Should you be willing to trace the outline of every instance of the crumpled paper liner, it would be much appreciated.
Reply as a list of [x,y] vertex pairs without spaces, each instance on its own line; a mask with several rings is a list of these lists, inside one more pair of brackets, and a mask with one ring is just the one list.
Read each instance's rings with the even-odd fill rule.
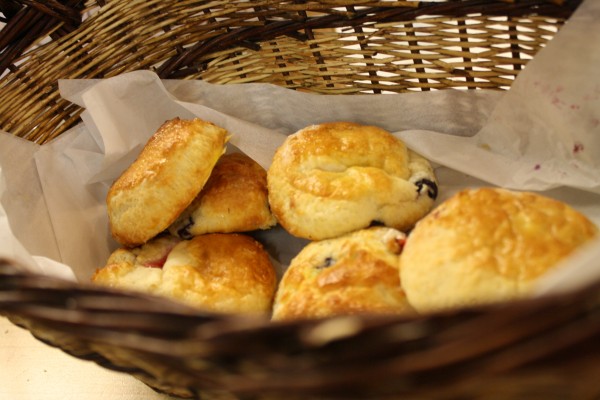
[[[109,234],[105,198],[110,184],[134,159],[150,136],[166,119],[199,117],[223,126],[232,134],[231,143],[267,168],[275,150],[289,134],[308,125],[327,121],[346,120],[381,126],[401,138],[412,148],[434,162],[440,185],[440,202],[465,187],[495,185],[518,190],[531,190],[567,202],[600,225],[600,76],[596,71],[600,50],[595,44],[600,37],[600,2],[587,1],[519,76],[508,92],[450,90],[393,95],[329,96],[301,93],[266,84],[214,85],[200,81],[161,80],[151,71],[139,71],[104,80],[68,80],[59,82],[63,97],[85,108],[82,123],[48,144],[39,146],[8,135],[0,136],[0,255],[16,258],[34,271],[87,282],[95,269],[101,267],[116,244]],[[600,255],[600,242],[595,242],[544,279],[540,291],[544,292],[578,286],[600,277],[600,265],[594,262]],[[280,229],[257,234],[282,269],[306,242],[293,237]]]
[[[496,185],[514,189],[543,190],[564,186],[600,193],[600,82],[599,66],[600,58],[600,1],[587,1],[582,4],[567,23],[545,48],[541,50],[520,74],[509,90],[499,101],[485,124],[473,137],[465,138],[455,137],[432,132],[407,132],[403,138],[431,159],[455,169],[467,172]],[[462,152],[446,152],[445,148],[463,148]]]

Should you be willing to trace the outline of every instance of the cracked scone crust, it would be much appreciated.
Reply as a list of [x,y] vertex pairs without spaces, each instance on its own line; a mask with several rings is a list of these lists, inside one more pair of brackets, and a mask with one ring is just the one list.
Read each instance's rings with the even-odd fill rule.
[[307,127],[289,136],[276,152],[267,174],[270,207],[279,223],[290,233],[299,237],[315,240],[331,238],[378,223],[404,231],[409,229],[430,210],[437,195],[437,184],[432,167],[427,160],[410,150],[398,139],[388,132],[377,127],[345,122],[334,122]]
[[278,287],[273,308],[273,320],[287,320],[356,314],[412,314],[413,310],[408,303],[400,282],[398,269],[400,256],[406,235],[392,228],[382,227],[371,227],[336,238],[309,243],[291,262]]
[[463,190],[440,205],[418,223],[408,237],[401,261],[401,279],[410,302],[420,312],[501,301],[507,301],[527,294],[537,278],[545,273],[576,248],[596,235],[598,230],[587,218],[564,203],[532,193],[511,191],[493,188]]
[[270,210],[268,203],[266,173],[265,169],[245,154],[239,153],[232,153],[221,156],[202,190],[192,203],[177,219],[168,229],[174,235],[186,238],[206,233],[216,233],[245,232],[254,230],[267,229],[275,225],[276,221]]
[[184,240],[171,236],[160,236],[137,248],[122,248],[115,251],[108,260],[106,266],[96,271],[92,279],[94,283],[117,288],[142,292],[164,297],[207,311],[226,313],[253,313],[266,314],[270,313],[276,286],[276,273],[268,255],[260,243],[249,237],[241,234],[220,234],[217,233],[197,236],[190,240]]
[[211,123],[199,119],[185,120],[175,118],[164,123],[148,141],[137,158],[112,185],[107,195],[107,206],[111,232],[114,238],[122,245],[131,247],[143,244],[166,229],[194,199],[203,187],[219,157],[223,154],[228,137],[227,131]]

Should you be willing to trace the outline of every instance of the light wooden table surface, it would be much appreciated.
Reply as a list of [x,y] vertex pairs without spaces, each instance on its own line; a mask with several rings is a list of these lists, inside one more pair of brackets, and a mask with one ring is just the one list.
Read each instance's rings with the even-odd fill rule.
[[0,317],[0,399],[21,400],[154,400],[173,400],[173,398],[159,394],[129,375],[108,370],[91,362],[80,360],[42,343],[31,336],[29,332],[12,324],[5,317]]

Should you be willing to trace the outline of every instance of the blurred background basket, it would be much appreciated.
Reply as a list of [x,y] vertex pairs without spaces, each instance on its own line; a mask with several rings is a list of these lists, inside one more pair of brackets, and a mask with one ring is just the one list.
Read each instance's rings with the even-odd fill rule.
[[[571,16],[581,0],[295,1],[182,1],[0,0],[0,94],[0,129],[43,145],[79,122],[80,108],[62,99],[58,92],[58,79],[107,78],[132,70],[151,69],[163,78],[198,79],[220,84],[262,82],[314,93],[361,95],[442,89],[503,90]],[[459,311],[414,319],[352,317],[279,324],[258,319],[205,315],[165,301],[27,274],[8,261],[0,264],[0,312],[47,343],[111,369],[130,373],[159,391],[195,398],[400,398],[404,399],[513,398],[533,399],[600,398],[600,284],[572,294]]]

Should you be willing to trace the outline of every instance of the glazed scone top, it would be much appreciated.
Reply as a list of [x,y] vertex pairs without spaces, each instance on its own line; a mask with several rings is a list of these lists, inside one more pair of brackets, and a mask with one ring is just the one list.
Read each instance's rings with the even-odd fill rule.
[[137,158],[112,185],[107,196],[107,206],[112,235],[120,243],[126,246],[136,246],[144,243],[167,228],[193,200],[203,187],[219,157],[223,154],[228,137],[227,131],[213,124],[199,119],[183,120],[177,118],[164,123],[149,140]]
[[267,229],[275,225],[276,221],[269,208],[267,192],[266,170],[245,154],[239,153],[231,153],[224,155],[219,159],[203,189],[192,203],[177,219],[168,229],[173,234],[186,239],[199,234],[220,232],[222,233],[243,232],[261,229]]
[[216,233],[197,236],[190,240],[182,240],[172,237],[158,237],[139,247],[131,249],[123,248],[116,250],[109,259],[106,266],[96,271],[92,281],[98,284],[162,296],[207,311],[226,313],[250,313],[269,314],[276,287],[276,273],[268,255],[260,243],[249,237],[241,234],[220,234]]
[[313,240],[327,239],[369,226],[373,221],[401,230],[408,229],[431,208],[437,193],[436,180],[431,166],[427,160],[406,148],[403,142],[381,128],[346,122],[337,122],[309,126],[289,136],[276,152],[267,174],[269,197],[272,211],[282,226],[294,235]]
[[400,256],[406,235],[392,228],[382,227],[372,227],[347,234],[333,239],[311,242],[292,260],[279,285],[273,309],[273,320],[284,320],[325,317],[329,316],[366,313],[393,314],[411,314],[413,310],[408,303],[400,282],[398,269]]
[[545,273],[576,248],[597,234],[598,228],[584,216],[566,204],[537,194],[492,188],[463,190],[440,205],[418,223],[408,238],[401,260],[401,278],[411,304],[418,310],[422,311],[509,300],[528,293],[536,279]]

